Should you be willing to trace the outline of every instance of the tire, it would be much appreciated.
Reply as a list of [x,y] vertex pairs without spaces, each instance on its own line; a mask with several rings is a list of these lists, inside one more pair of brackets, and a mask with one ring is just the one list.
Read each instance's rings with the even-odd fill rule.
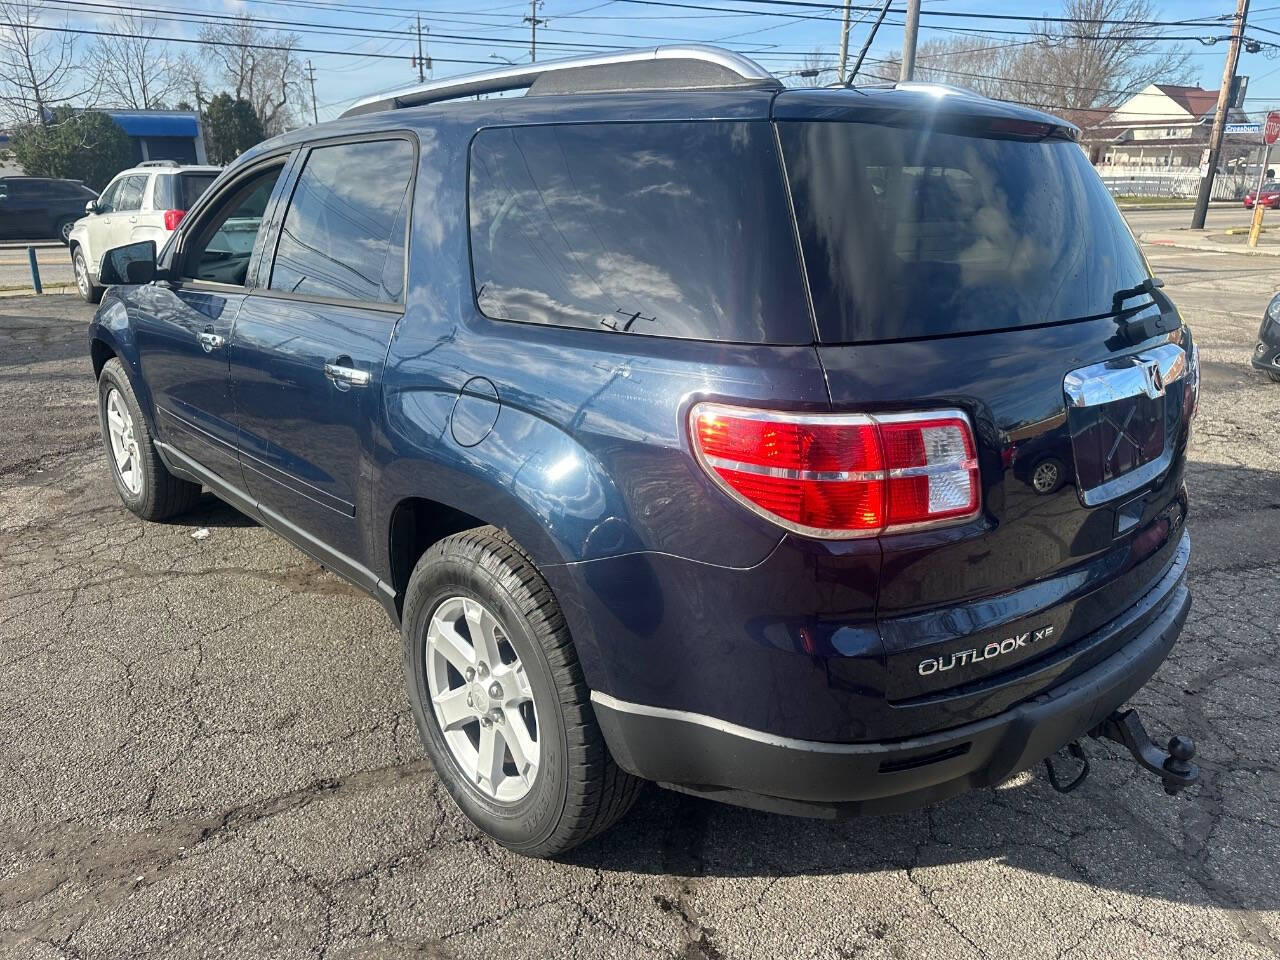
[[[492,527],[484,527],[450,536],[429,548],[415,566],[406,593],[402,631],[408,694],[423,743],[442,782],[463,813],[488,836],[514,851],[534,858],[561,854],[607,830],[629,810],[644,782],[622,771],[611,757],[595,719],[580,665],[560,607],[532,560],[512,538]],[[537,773],[521,778],[514,751],[501,753],[499,763],[514,772],[502,784],[528,791],[521,797],[501,799],[470,774],[456,746],[464,735],[482,758],[481,720],[469,720],[446,736],[431,696],[429,656],[437,656],[426,637],[434,617],[462,604],[468,621],[477,604],[494,617],[526,679],[536,720]],[[464,692],[476,689],[450,664],[450,674]],[[480,675],[480,690],[500,676],[496,669]],[[478,668],[484,668],[478,644],[469,649]],[[514,737],[515,718],[504,722]],[[509,693],[512,684],[509,673],[502,675]],[[496,732],[505,725],[490,723]],[[511,670],[505,662],[497,669]]]
[[75,218],[68,218],[58,222],[55,227],[55,231],[56,235],[65,246],[69,246],[69,235],[71,230],[76,222]]
[[[106,362],[99,378],[99,419],[108,461],[121,500],[130,511],[146,520],[157,521],[190,511],[201,497],[201,486],[176,477],[169,472],[156,451],[150,432],[122,363],[114,357]],[[114,403],[116,413],[128,413],[130,449],[127,471],[118,460],[112,438],[111,409]]]
[[99,303],[104,292],[104,288],[93,283],[88,270],[82,247],[76,247],[73,253],[73,267],[78,291],[83,300],[91,305]]
[[1280,371],[1270,370],[1266,370],[1267,374],[1273,382],[1280,383]]

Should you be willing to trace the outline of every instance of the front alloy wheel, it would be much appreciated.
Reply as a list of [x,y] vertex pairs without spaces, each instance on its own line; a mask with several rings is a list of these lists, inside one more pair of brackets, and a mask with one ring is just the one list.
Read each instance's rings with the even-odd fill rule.
[[140,459],[140,453],[131,414],[119,391],[112,386],[107,393],[105,401],[108,436],[111,450],[120,481],[133,496],[141,496],[144,480]]
[[87,268],[87,264],[82,247],[77,247],[73,254],[73,270],[78,291],[83,300],[88,303],[95,304],[99,302],[104,289],[94,284]]

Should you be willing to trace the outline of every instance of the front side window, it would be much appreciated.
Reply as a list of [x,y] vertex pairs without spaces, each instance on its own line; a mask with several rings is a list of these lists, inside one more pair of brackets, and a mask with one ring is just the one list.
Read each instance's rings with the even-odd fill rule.
[[184,277],[208,282],[244,286],[255,243],[262,226],[267,205],[284,166],[272,166],[230,188],[228,192],[216,200],[211,212],[196,226],[184,256]]
[[122,178],[111,183],[98,198],[97,203],[99,213],[107,213],[113,211],[124,179]]
[[318,297],[381,303],[399,303],[403,296],[405,267],[405,240],[415,149],[406,139],[346,143],[315,148],[310,153],[296,185],[282,227],[269,283],[270,289]]
[[479,309],[490,318],[618,333],[736,342],[788,344],[813,342],[791,219],[770,126],[767,122],[697,122],[554,125],[480,130],[473,142],[470,173],[470,230],[475,288]]

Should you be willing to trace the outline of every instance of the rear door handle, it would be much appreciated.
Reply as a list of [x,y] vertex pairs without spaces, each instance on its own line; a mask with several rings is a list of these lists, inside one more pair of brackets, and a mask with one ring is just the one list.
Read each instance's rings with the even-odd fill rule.
[[325,375],[338,388],[344,390],[353,387],[366,387],[370,382],[371,376],[369,371],[332,363],[325,363],[324,368]]
[[220,335],[210,332],[201,332],[198,336],[199,342],[203,350],[207,353],[211,353],[213,350],[221,348],[225,343],[225,338]]

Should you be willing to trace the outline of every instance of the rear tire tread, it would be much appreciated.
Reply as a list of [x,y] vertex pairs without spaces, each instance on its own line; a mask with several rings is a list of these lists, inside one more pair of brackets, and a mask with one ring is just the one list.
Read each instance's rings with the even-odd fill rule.
[[464,554],[495,577],[511,596],[542,646],[558,691],[568,745],[567,789],[561,818],[549,836],[524,852],[539,856],[553,856],[583,843],[606,831],[629,811],[645,782],[621,770],[611,756],[596,721],[587,687],[566,621],[551,590],[527,552],[507,532],[488,526],[460,532],[433,545],[419,563],[437,554]]

